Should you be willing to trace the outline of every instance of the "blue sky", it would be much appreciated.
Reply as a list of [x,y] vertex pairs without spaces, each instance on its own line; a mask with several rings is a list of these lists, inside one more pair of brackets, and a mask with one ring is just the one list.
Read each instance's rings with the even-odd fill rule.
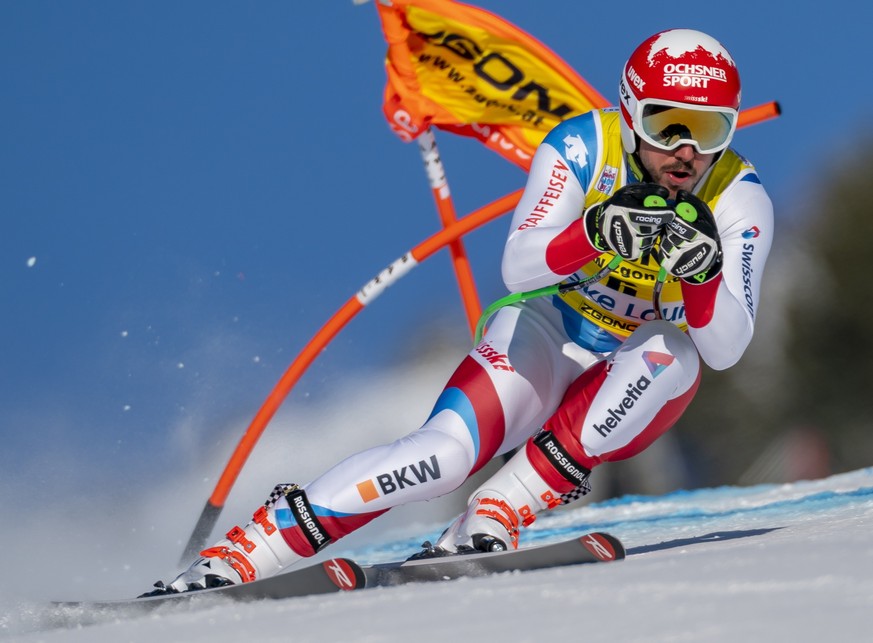
[[[362,285],[395,259],[440,228],[416,146],[404,144],[389,131],[381,112],[385,47],[373,5],[355,6],[348,0],[302,2],[1,0],[0,5],[0,76],[3,135],[0,150],[0,430],[4,443],[0,466],[38,467],[40,455],[58,445],[110,457],[129,448],[161,448],[171,427],[190,422],[205,436],[252,415],[293,358],[324,322]],[[785,112],[780,119],[739,132],[734,146],[755,163],[776,204],[780,221],[790,223],[821,167],[839,165],[839,151],[854,142],[873,104],[866,62],[870,8],[846,2],[810,3],[740,5],[708,2],[673,14],[644,2],[622,2],[621,15],[600,4],[563,0],[540,3],[492,0],[476,3],[503,16],[549,45],[605,96],[613,98],[622,64],[634,45],[658,30],[682,25],[707,31],[726,44],[741,68],[746,106],[779,99]],[[469,337],[445,252],[418,267],[354,320],[314,365],[290,398],[304,404],[309,393],[329,398],[332,382],[425,351],[433,322],[462,343]],[[462,215],[523,185],[523,173],[471,141],[438,135],[457,209]],[[503,295],[498,268],[506,218],[471,235],[467,241],[483,304]]]

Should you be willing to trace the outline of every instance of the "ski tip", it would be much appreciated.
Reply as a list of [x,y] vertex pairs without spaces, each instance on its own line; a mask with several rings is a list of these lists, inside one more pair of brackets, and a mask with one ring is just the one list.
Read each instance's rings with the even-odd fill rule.
[[352,560],[344,558],[333,558],[321,564],[329,579],[341,590],[348,591],[365,588],[366,584],[366,577],[362,568]]
[[624,559],[626,554],[624,546],[619,539],[610,534],[602,532],[593,532],[580,537],[579,542],[595,557],[599,560],[606,562]]

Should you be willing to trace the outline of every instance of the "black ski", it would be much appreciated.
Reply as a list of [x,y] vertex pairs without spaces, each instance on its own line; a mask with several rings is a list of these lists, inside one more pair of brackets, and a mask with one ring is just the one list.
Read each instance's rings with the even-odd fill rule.
[[335,558],[325,562],[249,583],[187,592],[131,599],[96,601],[57,601],[52,604],[49,620],[55,625],[62,626],[78,625],[100,621],[108,618],[133,617],[159,609],[170,609],[195,602],[205,606],[220,600],[247,601],[266,599],[279,599],[330,593],[364,587],[364,576],[360,566],[346,558]]
[[525,571],[580,564],[620,560],[625,557],[625,551],[621,542],[612,535],[604,533],[591,533],[575,539],[510,551],[453,555],[445,557],[425,558],[410,561],[361,566],[365,581],[364,587],[390,586],[414,582],[424,582],[448,580],[464,577],[475,577],[510,571]]
[[267,599],[279,599],[410,583],[448,580],[464,577],[475,577],[510,571],[525,571],[580,564],[621,560],[626,556],[622,542],[610,534],[596,532],[566,541],[503,552],[464,554],[362,566],[349,559],[339,558],[249,583],[189,592],[125,600],[53,602],[50,619],[55,625],[65,626],[95,622],[108,618],[131,617],[150,612],[158,608],[169,609],[196,601],[205,606],[216,600],[245,601]]

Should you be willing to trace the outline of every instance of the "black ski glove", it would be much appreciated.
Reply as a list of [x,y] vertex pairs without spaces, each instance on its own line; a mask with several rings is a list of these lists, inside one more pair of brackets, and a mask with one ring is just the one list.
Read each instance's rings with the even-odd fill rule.
[[604,202],[590,207],[584,214],[585,231],[590,243],[600,251],[612,251],[625,260],[641,260],[648,254],[667,223],[674,218],[673,210],[667,205],[666,198],[669,193],[664,187],[649,183],[634,183],[621,188],[610,198]]
[[666,226],[658,248],[653,252],[653,256],[668,273],[692,283],[702,284],[710,280],[720,273],[722,265],[722,251],[720,238],[714,217],[707,204],[693,194],[679,190],[674,208],[676,215]]

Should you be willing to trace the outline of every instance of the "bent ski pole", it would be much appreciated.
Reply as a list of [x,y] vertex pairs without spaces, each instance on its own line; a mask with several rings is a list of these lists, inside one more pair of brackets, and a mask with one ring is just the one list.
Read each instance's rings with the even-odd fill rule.
[[657,319],[663,319],[663,314],[661,310],[661,293],[667,277],[667,272],[665,268],[660,267],[655,285],[653,289],[653,305],[655,317]]
[[555,284],[534,290],[510,294],[494,302],[486,308],[477,325],[475,334],[474,345],[478,345],[484,335],[484,328],[488,321],[499,309],[518,302],[540,297],[566,293],[583,288],[591,283],[595,283],[603,279],[613,270],[618,267],[622,260],[617,254],[609,263],[593,275],[577,282]]
[[[604,278],[622,262],[622,256],[616,255],[609,263],[593,275],[577,282],[557,284],[530,291],[510,294],[496,301],[486,308],[477,325],[474,340],[474,345],[478,345],[482,338],[485,324],[500,308],[522,301],[538,297],[560,294],[580,289],[592,283],[596,283]],[[643,204],[649,207],[667,207],[667,201],[662,197],[655,195],[648,195]],[[658,297],[660,294],[660,289],[656,287]]]

